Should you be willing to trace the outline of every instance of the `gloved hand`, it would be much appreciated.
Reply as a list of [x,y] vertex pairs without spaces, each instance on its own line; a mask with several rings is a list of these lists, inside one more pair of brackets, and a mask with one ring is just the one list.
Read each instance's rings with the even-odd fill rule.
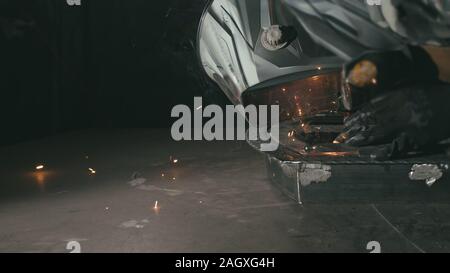
[[358,109],[373,98],[379,96],[403,86],[412,84],[438,82],[439,78],[439,71],[432,59],[425,50],[420,47],[409,46],[403,51],[388,51],[367,53],[348,64],[344,67],[342,92],[343,104],[347,110],[353,111]]
[[335,143],[344,143],[353,146],[365,146],[391,143],[387,150],[381,153],[380,157],[386,156],[389,157],[404,156],[409,152],[423,150],[445,139],[450,138],[450,85],[444,84],[429,85],[416,85],[396,90],[374,99],[360,110],[345,120],[345,132],[340,135],[335,141]]

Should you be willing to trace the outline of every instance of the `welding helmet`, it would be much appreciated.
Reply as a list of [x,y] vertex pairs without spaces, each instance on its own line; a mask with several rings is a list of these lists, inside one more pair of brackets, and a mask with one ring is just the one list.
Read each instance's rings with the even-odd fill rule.
[[337,111],[336,102],[339,91],[340,79],[339,75],[343,64],[367,51],[393,49],[401,47],[401,40],[393,33],[379,27],[372,21],[365,1],[346,0],[332,1],[281,0],[214,0],[209,2],[204,12],[199,26],[197,47],[200,64],[209,78],[216,83],[234,104],[249,104],[253,103],[280,104],[281,111],[291,118],[303,114],[312,114],[324,111]]
[[[394,50],[403,47],[402,41],[395,33],[379,27],[371,18],[366,1],[346,0],[327,1],[323,0],[213,0],[207,5],[200,22],[197,41],[197,48],[200,65],[210,80],[214,82],[235,105],[278,105],[280,110],[280,137],[279,142],[283,148],[279,150],[310,151],[309,146],[317,141],[333,141],[333,135],[340,131],[346,113],[340,108],[340,94],[343,65],[367,51],[380,50]],[[294,136],[301,141],[292,142]],[[293,144],[301,146],[284,148]],[[326,148],[321,151],[330,151]]]

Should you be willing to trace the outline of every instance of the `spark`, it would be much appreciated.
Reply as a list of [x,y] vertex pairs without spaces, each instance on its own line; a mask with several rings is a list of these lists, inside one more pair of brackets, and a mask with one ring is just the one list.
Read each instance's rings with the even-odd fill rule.
[[153,207],[153,210],[158,214],[160,209],[158,201],[155,201],[155,203]]
[[173,156],[170,156],[169,161],[174,164],[176,164],[180,161],[178,159]]
[[45,166],[43,165],[38,165],[37,167],[36,165],[36,170],[40,170],[44,169]]
[[96,171],[92,168],[87,169],[89,170],[91,174],[96,174]]

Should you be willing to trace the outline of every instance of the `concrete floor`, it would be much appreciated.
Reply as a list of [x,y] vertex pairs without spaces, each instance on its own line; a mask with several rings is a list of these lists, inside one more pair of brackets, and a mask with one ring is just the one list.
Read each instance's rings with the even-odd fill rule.
[[[369,241],[379,241],[383,252],[450,252],[450,205],[434,204],[361,205],[355,204],[320,204],[299,206],[280,193],[267,179],[263,157],[243,143],[224,142],[218,143],[191,142],[171,143],[168,130],[124,130],[120,131],[86,131],[13,146],[0,148],[0,252],[67,252],[66,243],[74,240],[80,242],[83,252],[368,252],[365,247]],[[36,171],[35,166],[45,164],[44,170]],[[90,173],[89,168],[95,169],[96,174]],[[178,159],[177,165],[169,160]]]

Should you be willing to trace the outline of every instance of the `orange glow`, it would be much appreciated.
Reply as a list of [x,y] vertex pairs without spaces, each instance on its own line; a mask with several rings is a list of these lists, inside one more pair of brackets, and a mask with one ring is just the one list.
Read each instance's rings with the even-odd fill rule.
[[40,172],[35,174],[36,181],[39,186],[42,187],[45,185],[45,182],[47,175],[45,172]]
[[38,170],[40,171],[35,171],[27,173],[27,176],[32,179],[33,182],[38,186],[41,191],[45,191],[46,185],[48,182],[49,184],[50,179],[55,176],[55,172],[44,170]]
[[358,155],[358,153],[356,152],[324,152],[320,154],[324,156],[336,157],[340,157],[349,156]]

